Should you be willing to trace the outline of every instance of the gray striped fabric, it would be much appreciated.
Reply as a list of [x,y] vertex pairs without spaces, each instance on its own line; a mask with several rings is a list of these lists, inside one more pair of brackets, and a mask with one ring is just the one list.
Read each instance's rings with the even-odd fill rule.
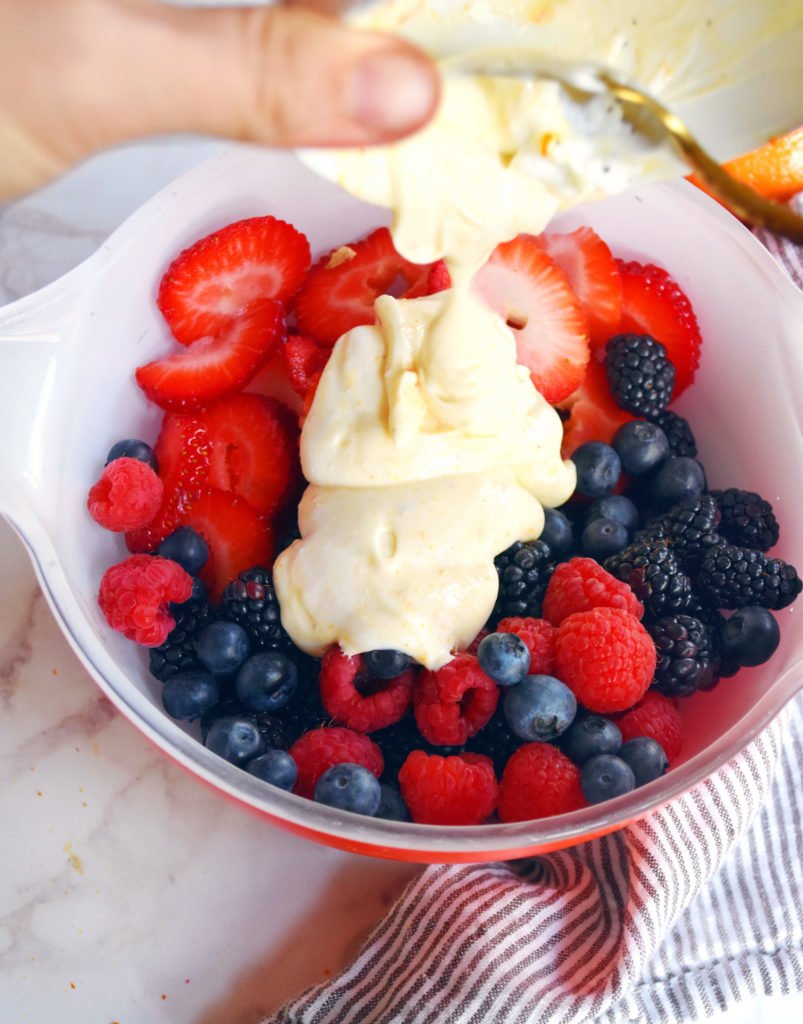
[[[433,866],[422,873],[372,933],[355,961],[337,979],[307,991],[272,1018],[272,1024],[447,1024],[611,1024],[631,1019],[674,1023],[707,1017],[751,996],[803,992],[803,846],[800,766],[803,762],[803,700],[798,698],[751,746],[683,798],[618,833],[573,848],[525,861],[468,867]],[[762,239],[803,288],[801,254],[773,239]]]

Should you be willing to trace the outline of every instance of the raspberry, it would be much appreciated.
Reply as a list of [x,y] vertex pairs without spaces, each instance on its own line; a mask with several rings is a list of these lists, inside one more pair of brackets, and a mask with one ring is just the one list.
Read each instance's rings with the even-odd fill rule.
[[365,668],[363,658],[359,655],[349,658],[338,648],[333,648],[324,657],[321,665],[320,692],[324,708],[331,717],[342,724],[361,733],[365,733],[384,728],[399,721],[410,706],[415,675],[414,670],[409,669],[389,681],[375,679]]
[[662,746],[670,764],[677,758],[682,745],[683,724],[681,716],[672,700],[653,689],[649,689],[640,703],[615,720],[624,742],[637,737],[646,736],[655,740]]
[[325,771],[336,764],[353,763],[361,765],[369,770],[379,779],[384,767],[382,754],[378,746],[366,736],[347,728],[335,727],[320,727],[304,733],[291,747],[289,751],[298,768],[298,778],[293,791],[299,795],[312,799],[316,782]]
[[567,562],[558,565],[548,585],[544,600],[544,615],[556,628],[568,615],[598,607],[618,608],[641,620],[645,610],[628,585],[617,579],[591,558],[576,557]]
[[113,461],[107,465],[98,481],[89,491],[87,506],[91,516],[100,526],[115,532],[123,532],[144,527],[154,519],[160,508],[164,490],[162,482],[150,465],[138,459],[125,457]]
[[511,757],[506,765],[500,785],[498,811],[500,819],[504,822],[524,821],[562,814],[581,808],[585,802],[580,783],[581,771],[568,757],[551,744],[536,742],[522,745]]
[[491,631],[489,628],[483,628],[469,645],[466,649],[465,653],[467,653],[476,656],[481,642],[487,635],[490,635]]
[[399,772],[399,779],[402,795],[414,821],[418,823],[448,825],[469,825],[480,824],[493,813],[497,802],[498,786],[490,758],[481,755],[466,753],[454,756],[429,755],[420,750],[414,750],[408,756]]
[[500,621],[497,626],[497,632],[513,633],[521,638],[529,650],[531,658],[529,669],[529,674],[552,674],[554,667],[554,658],[556,630],[546,619],[510,617]]
[[591,711],[603,714],[628,709],[642,698],[653,678],[656,665],[656,651],[653,641],[639,620],[621,609],[596,608],[571,615],[560,624],[556,641],[556,674],[575,694],[579,702]]
[[98,599],[102,611],[111,627],[130,639],[144,646],[155,647],[163,644],[176,622],[166,607],[170,602],[183,603],[192,594],[192,578],[183,568],[170,560],[148,555],[133,555],[105,572],[100,584]]
[[480,730],[492,717],[498,701],[498,687],[480,668],[476,657],[463,653],[435,672],[425,671],[417,680],[412,694],[415,719],[422,736],[431,743],[437,745],[460,745]]

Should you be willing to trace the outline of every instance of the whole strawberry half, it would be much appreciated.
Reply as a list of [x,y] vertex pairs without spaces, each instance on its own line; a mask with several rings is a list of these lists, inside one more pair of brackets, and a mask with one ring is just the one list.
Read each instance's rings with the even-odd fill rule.
[[508,324],[515,336],[519,363],[529,368],[534,385],[549,403],[557,403],[573,392],[582,382],[589,359],[588,330],[581,308],[564,274],[542,248],[533,236],[521,235],[511,241],[500,244],[474,278],[473,285],[476,291]]
[[289,224],[270,215],[238,221],[200,240],[184,251],[170,264],[159,286],[157,303],[175,338],[182,344],[187,345],[220,332],[235,317],[256,300],[271,299],[286,305],[299,288],[310,265],[310,246],[305,236]]
[[580,387],[560,403],[561,412],[568,415],[564,423],[564,437],[561,451],[563,458],[569,458],[578,446],[589,441],[600,441],[610,444],[618,428],[635,417],[616,404],[610,391],[604,366],[595,359],[590,362]]

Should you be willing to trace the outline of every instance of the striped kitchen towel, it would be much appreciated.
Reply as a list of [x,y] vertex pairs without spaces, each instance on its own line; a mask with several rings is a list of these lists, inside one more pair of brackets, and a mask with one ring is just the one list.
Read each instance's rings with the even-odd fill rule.
[[[524,861],[486,865],[429,867],[407,890],[371,934],[354,962],[337,979],[309,990],[282,1008],[271,1024],[615,1024],[627,1020],[680,1024],[724,1010],[751,996],[803,993],[803,795],[799,779],[803,755],[803,697],[796,699],[756,741],[713,776],[676,801],[623,830],[576,847]],[[803,287],[801,253],[775,239],[762,238],[793,279]]]

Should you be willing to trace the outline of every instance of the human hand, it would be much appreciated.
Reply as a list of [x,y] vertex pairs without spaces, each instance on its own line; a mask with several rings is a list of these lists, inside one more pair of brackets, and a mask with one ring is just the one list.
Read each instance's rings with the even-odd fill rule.
[[141,136],[173,132],[198,132],[278,146],[335,145],[362,146],[400,138],[427,122],[438,101],[438,81],[429,60],[405,42],[393,37],[348,29],[335,20],[302,7],[180,8],[149,0],[0,0],[0,201],[37,187],[97,150]]

